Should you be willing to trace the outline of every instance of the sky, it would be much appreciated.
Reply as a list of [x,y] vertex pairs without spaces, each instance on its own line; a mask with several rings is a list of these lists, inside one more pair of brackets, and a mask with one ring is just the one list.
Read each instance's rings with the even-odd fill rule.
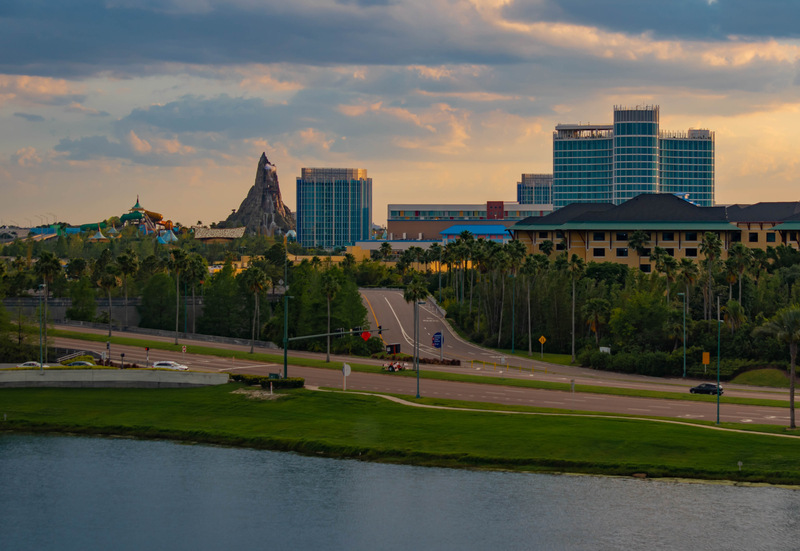
[[712,129],[716,134],[716,200],[720,204],[799,200],[800,86],[800,1],[787,0],[410,0],[4,0],[0,5],[0,222],[25,225],[49,218],[78,225],[126,213],[139,196],[144,207],[186,225],[219,221],[239,207],[253,181],[262,150],[277,167],[285,204],[295,210],[295,180],[302,167],[366,168],[373,181],[373,220],[385,222],[387,203],[482,203],[488,200],[514,201],[521,173],[552,173],[552,133],[556,123],[610,123],[613,105],[661,105],[661,130]]

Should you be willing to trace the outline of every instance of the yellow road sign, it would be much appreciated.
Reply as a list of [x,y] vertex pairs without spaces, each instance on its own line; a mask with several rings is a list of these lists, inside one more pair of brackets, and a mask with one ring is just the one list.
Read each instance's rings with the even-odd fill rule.
[[710,353],[708,352],[703,352],[702,361],[703,364],[706,365],[710,364]]
[[543,344],[546,342],[546,338],[543,336],[542,335],[539,339],[539,341],[542,345]]

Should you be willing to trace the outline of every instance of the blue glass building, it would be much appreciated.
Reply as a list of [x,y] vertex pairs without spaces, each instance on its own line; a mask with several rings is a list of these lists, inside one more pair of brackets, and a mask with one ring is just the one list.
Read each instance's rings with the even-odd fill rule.
[[305,247],[317,247],[327,249],[351,245],[358,240],[369,240],[372,223],[372,179],[367,177],[367,169],[331,169],[303,168],[297,182],[297,238],[299,243]]
[[686,133],[661,131],[659,127],[659,106],[627,108],[614,106],[613,125],[570,124],[558,125],[553,135],[554,168],[552,194],[555,209],[577,202],[619,204],[642,193],[670,193],[688,195],[689,200],[700,206],[714,206],[714,132],[691,129]]
[[517,202],[521,204],[527,204],[548,205],[552,204],[552,192],[553,174],[522,174],[522,181],[517,183]]

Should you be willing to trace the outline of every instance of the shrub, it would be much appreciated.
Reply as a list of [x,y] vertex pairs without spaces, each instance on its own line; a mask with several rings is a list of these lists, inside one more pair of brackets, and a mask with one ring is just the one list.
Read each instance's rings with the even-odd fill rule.
[[74,362],[83,361],[89,362],[96,365],[96,361],[94,357],[90,355],[82,355],[77,357],[61,362],[61,365],[67,365]]
[[304,388],[304,378],[271,379],[267,376],[242,374],[237,373],[235,374],[230,374],[230,379],[233,381],[242,382],[251,386],[256,385],[260,385],[264,388],[268,388],[271,381],[273,384],[273,388]]

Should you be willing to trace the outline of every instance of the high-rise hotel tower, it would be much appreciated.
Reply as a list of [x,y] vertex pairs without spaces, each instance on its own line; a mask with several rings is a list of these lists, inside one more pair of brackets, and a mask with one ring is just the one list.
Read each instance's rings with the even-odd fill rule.
[[661,131],[659,127],[659,106],[639,106],[632,108],[614,106],[613,125],[571,124],[557,124],[553,137],[553,203],[555,209],[577,202],[619,204],[642,193],[667,193],[680,194],[699,206],[714,206],[714,187],[715,137],[712,131],[691,129],[686,132]]

